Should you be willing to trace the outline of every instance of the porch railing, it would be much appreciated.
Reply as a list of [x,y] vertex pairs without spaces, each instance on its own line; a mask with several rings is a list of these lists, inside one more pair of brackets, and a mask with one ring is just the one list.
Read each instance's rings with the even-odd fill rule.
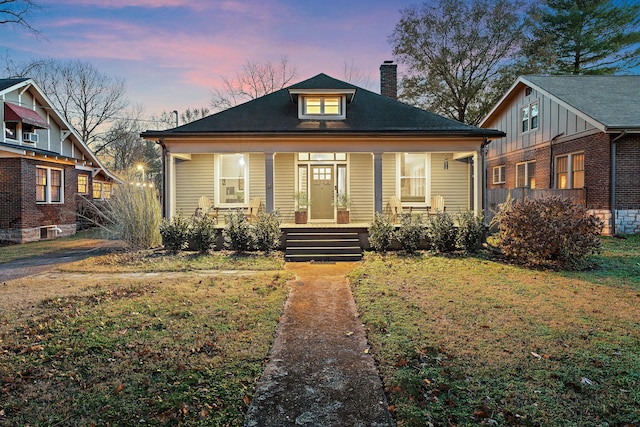
[[514,200],[538,199],[555,196],[572,199],[577,204],[583,206],[587,206],[587,188],[575,189],[531,189],[523,186],[523,188],[507,189],[500,188],[498,189],[486,189],[486,196],[487,208],[485,212],[485,223],[489,224],[499,209],[499,205],[505,202],[509,197]]

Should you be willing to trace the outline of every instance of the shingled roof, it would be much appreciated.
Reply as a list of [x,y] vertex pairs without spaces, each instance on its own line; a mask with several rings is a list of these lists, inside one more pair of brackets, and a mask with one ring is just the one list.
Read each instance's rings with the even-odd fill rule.
[[[189,134],[250,133],[291,134],[334,133],[338,134],[355,133],[407,133],[416,134],[469,136],[482,137],[502,137],[503,133],[496,130],[467,125],[391,99],[324,74],[319,74],[311,78],[275,92],[182,126],[164,131],[148,131],[143,133],[142,137],[156,137],[185,135]],[[307,120],[298,118],[297,97],[291,94],[306,89],[337,90],[355,90],[355,95],[347,107],[345,120]]]
[[26,78],[9,78],[7,79],[0,79],[0,91],[7,89],[26,80],[29,80]]

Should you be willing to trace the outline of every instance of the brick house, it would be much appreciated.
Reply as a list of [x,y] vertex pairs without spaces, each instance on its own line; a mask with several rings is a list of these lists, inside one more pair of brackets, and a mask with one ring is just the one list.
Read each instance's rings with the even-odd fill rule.
[[504,189],[521,189],[532,195],[559,194],[578,199],[591,212],[605,221],[605,234],[626,233],[640,233],[640,99],[638,92],[640,76],[540,76],[526,75],[518,79],[481,123],[481,127],[503,130],[507,136],[491,141],[486,147],[486,180],[487,196],[490,200],[492,193]]
[[67,236],[76,233],[77,210],[82,195],[90,199],[110,198],[112,185],[119,180],[108,172],[71,126],[53,107],[51,103],[33,80],[26,78],[12,79],[0,79],[0,121],[3,125],[0,140],[0,240],[20,243],[55,237]]

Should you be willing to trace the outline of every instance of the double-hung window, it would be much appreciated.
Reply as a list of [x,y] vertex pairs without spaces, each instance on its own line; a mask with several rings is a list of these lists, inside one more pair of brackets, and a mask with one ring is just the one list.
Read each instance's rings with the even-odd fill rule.
[[248,198],[248,156],[244,154],[221,154],[217,156],[217,184],[218,203],[223,205],[228,204],[245,204]]
[[78,174],[77,178],[78,182],[78,187],[77,192],[81,194],[87,194],[88,192],[88,175],[84,174]]
[[521,109],[521,132],[524,133],[535,130],[538,128],[539,117],[538,104],[537,102],[523,106]]
[[505,165],[501,165],[499,166],[493,167],[493,184],[504,184],[505,182]]
[[345,118],[345,97],[340,95],[307,95],[302,97],[300,116],[301,118],[312,119],[322,118],[323,119],[341,119]]
[[556,157],[556,188],[561,189],[584,188],[584,153],[580,152],[581,153],[574,153]]
[[528,187],[535,190],[536,181],[535,180],[535,161],[516,163],[516,187]]
[[48,168],[44,167],[36,167],[36,202],[41,203],[63,203],[63,192],[64,186],[63,175],[63,171],[59,169]]
[[413,203],[426,203],[430,195],[428,184],[430,155],[426,153],[398,153],[398,159],[399,181],[399,193],[402,202],[410,204]]

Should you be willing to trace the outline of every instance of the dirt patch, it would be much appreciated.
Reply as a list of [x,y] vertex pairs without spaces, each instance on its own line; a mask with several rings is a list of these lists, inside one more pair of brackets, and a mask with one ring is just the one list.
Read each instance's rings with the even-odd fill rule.
[[364,426],[394,426],[379,376],[372,357],[369,353],[366,339],[345,274],[358,264],[352,263],[324,264],[290,263],[285,268],[296,273],[297,279],[290,282],[291,291],[265,371],[258,384],[256,392],[245,419],[245,426],[337,426],[341,425]]

